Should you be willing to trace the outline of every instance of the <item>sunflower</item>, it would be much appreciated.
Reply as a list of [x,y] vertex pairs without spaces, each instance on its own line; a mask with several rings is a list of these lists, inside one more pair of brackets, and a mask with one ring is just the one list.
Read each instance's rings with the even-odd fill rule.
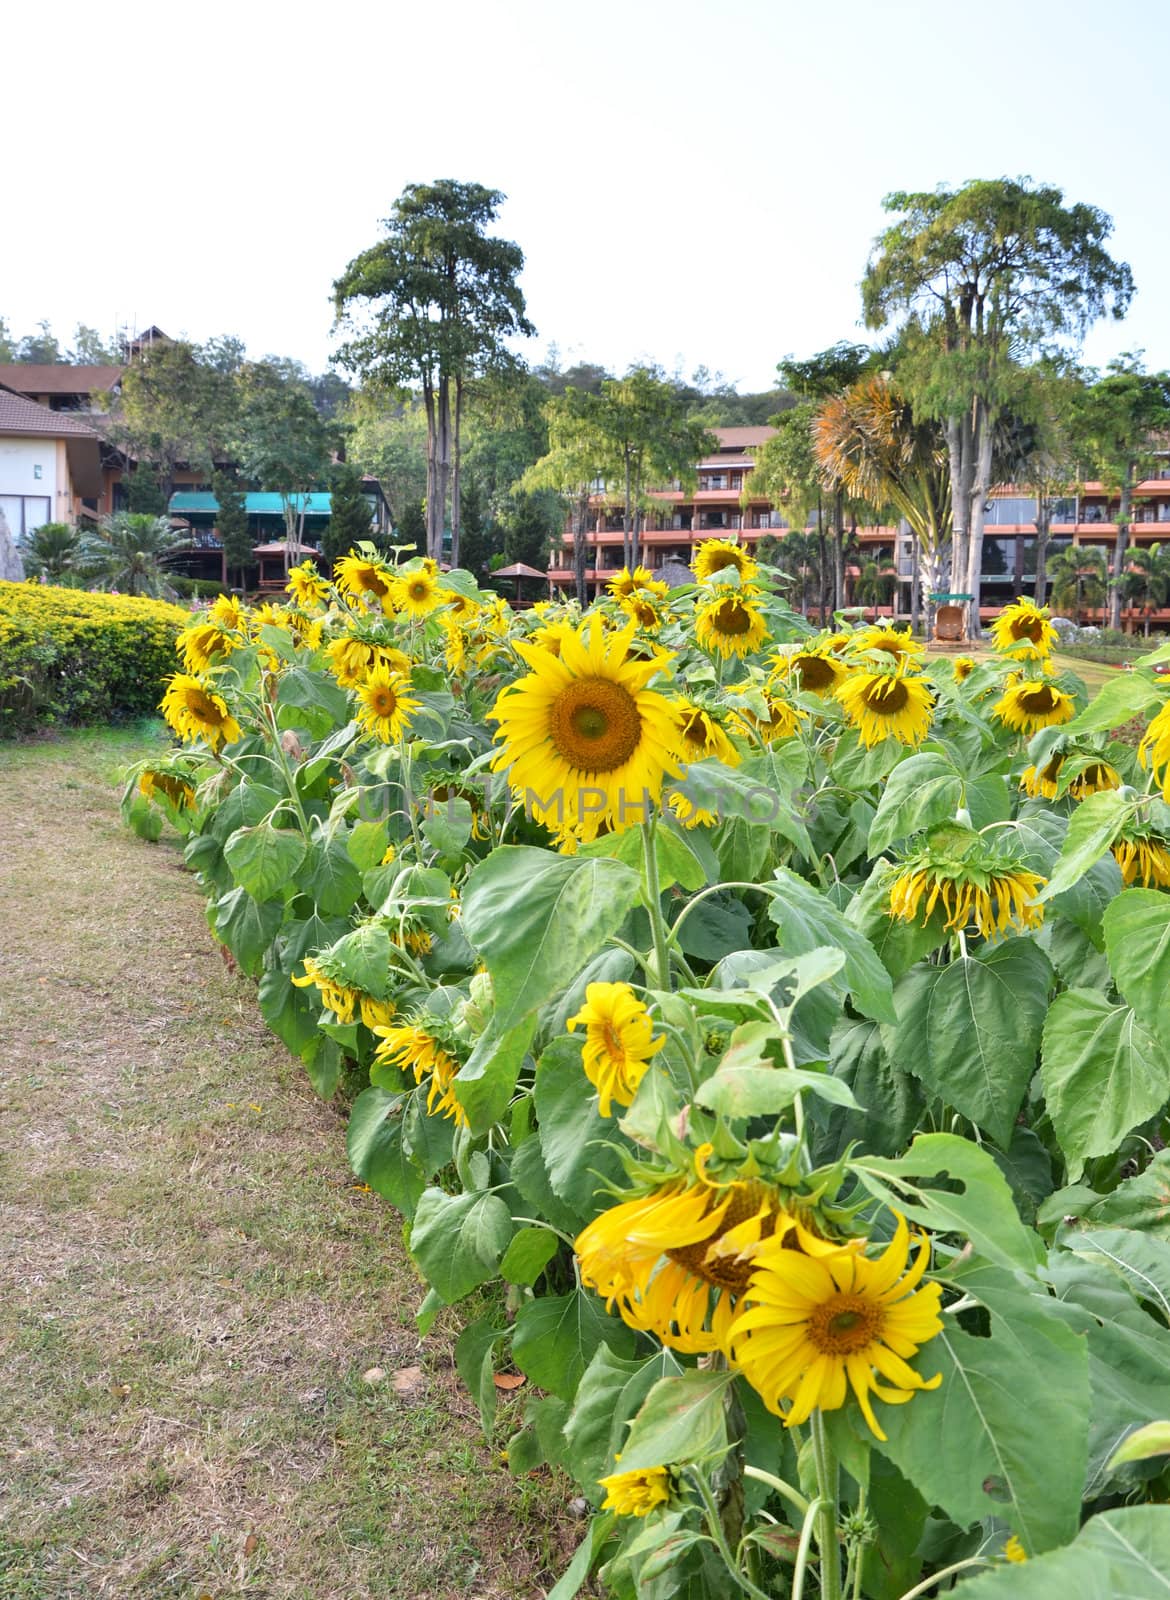
[[178,810],[190,809],[194,806],[195,788],[189,781],[172,774],[149,769],[139,774],[138,789],[146,799],[151,800],[160,795]]
[[328,583],[311,560],[307,559],[290,570],[286,587],[286,592],[293,596],[298,604],[306,609],[313,609],[324,603],[328,595],[329,589]]
[[196,677],[176,673],[168,682],[160,705],[165,719],[185,742],[201,738],[216,752],[241,737],[240,725],[228,710],[225,700],[204,687]]
[[657,632],[668,618],[659,600],[643,591],[639,591],[620,602],[620,608],[625,615],[635,621],[644,632]]
[[653,1055],[663,1048],[666,1038],[652,1038],[652,1022],[645,1005],[638,1000],[629,984],[596,982],[587,985],[584,1005],[578,1013],[567,1019],[566,1026],[571,1033],[579,1024],[584,1026],[586,1035],[582,1048],[582,1063],[586,1076],[598,1091],[600,1115],[609,1118],[614,1099],[622,1106],[629,1106]]
[[848,670],[828,644],[822,644],[773,657],[771,662],[775,677],[793,678],[801,691],[822,696],[833,695],[838,685],[848,676]]
[[195,674],[205,672],[218,661],[223,659],[236,647],[235,643],[221,627],[209,622],[193,622],[177,634],[176,648],[182,652],[184,668],[188,673]]
[[758,564],[745,547],[733,541],[717,539],[710,539],[699,544],[693,557],[693,569],[699,582],[709,582],[727,568],[734,568],[738,573],[742,584],[751,582],[758,575]]
[[1152,719],[1138,747],[1138,759],[1143,768],[1152,772],[1156,782],[1160,784],[1165,799],[1170,803],[1170,701]]
[[983,937],[991,942],[1011,930],[1023,933],[1041,926],[1045,908],[1032,902],[1047,880],[1016,861],[997,856],[975,841],[963,855],[954,856],[929,848],[903,862],[889,889],[889,915],[906,922],[928,922],[937,906],[946,912],[945,929],[963,931],[973,922]]
[[451,1084],[461,1064],[433,1034],[417,1023],[395,1026],[376,1026],[373,1031],[382,1039],[375,1052],[376,1059],[413,1075],[416,1085],[428,1084],[427,1105],[428,1112],[452,1119],[460,1126],[468,1126],[468,1120]]
[[1145,887],[1170,888],[1170,841],[1150,831],[1140,832],[1134,830],[1116,841],[1112,849],[1121,870],[1124,883],[1130,885],[1140,882]]
[[339,589],[352,600],[366,600],[381,607],[383,613],[390,614],[394,608],[392,593],[394,580],[392,572],[381,563],[362,558],[351,551],[349,555],[339,558],[334,567],[335,580]]
[[742,658],[760,647],[769,636],[763,615],[752,603],[753,591],[735,592],[726,590],[715,592],[713,597],[700,606],[696,614],[695,629],[697,643],[706,650],[716,650],[724,660],[734,656]]
[[[672,1499],[673,1488],[670,1470],[663,1466],[614,1473],[597,1481],[607,1492],[601,1506],[601,1510],[612,1510],[619,1515],[643,1517],[659,1506],[667,1503]],[[622,1458],[616,1456],[615,1464]]]
[[901,661],[905,658],[909,662],[924,652],[925,645],[913,636],[909,629],[901,629],[891,626],[876,624],[862,629],[852,636],[849,647],[855,652],[879,650]]
[[220,594],[209,608],[208,617],[216,625],[230,631],[243,631],[247,620],[247,608],[238,597]]
[[356,691],[359,703],[356,717],[362,727],[385,744],[397,744],[402,740],[409,726],[410,717],[419,709],[419,701],[411,697],[409,679],[383,664],[372,669]]
[[1004,693],[992,709],[993,713],[1005,726],[1029,737],[1043,727],[1062,725],[1073,717],[1075,709],[1072,698],[1053,684],[1043,679],[1021,680],[1010,678]]
[[495,737],[504,744],[493,763],[494,770],[510,769],[509,782],[515,795],[531,803],[538,821],[553,819],[583,840],[595,838],[603,823],[617,832],[646,819],[647,805],[659,801],[664,776],[679,776],[679,742],[670,699],[647,686],[670,656],[639,662],[629,659],[635,624],[609,636],[596,615],[563,637],[559,658],[529,642],[515,640],[515,648],[531,671],[501,693],[489,717],[500,725]]
[[[1109,763],[1102,761],[1089,761],[1069,783],[1065,792],[1074,799],[1081,800],[1092,794],[1119,787],[1121,783],[1120,774]],[[1033,765],[1026,768],[1021,776],[1020,785],[1031,798],[1057,798],[1059,777],[1067,758],[1065,752],[1055,752],[1040,769]]]
[[340,1024],[345,1025],[352,1022],[363,997],[360,991],[337,980],[327,972],[315,957],[304,957],[305,974],[301,977],[292,976],[290,980],[294,986],[301,988],[315,986],[319,992],[324,1009],[333,1013]]
[[723,1349],[737,1299],[747,1289],[753,1255],[762,1240],[795,1230],[803,1248],[828,1248],[786,1210],[776,1189],[756,1178],[719,1183],[707,1177],[704,1163],[712,1148],[707,1144],[694,1154],[694,1175],[679,1176],[603,1212],[581,1232],[575,1244],[582,1284],[595,1289],[631,1328],[654,1333],[666,1346],[691,1354]]
[[857,670],[838,686],[837,696],[851,725],[856,728],[867,749],[890,737],[907,746],[915,746],[925,739],[930,729],[933,699],[930,689],[922,679],[907,671],[905,660],[900,660],[893,672]]
[[532,633],[531,642],[554,656],[560,657],[562,642],[565,636],[573,634],[575,626],[568,620],[555,620],[543,624]]
[[1024,659],[1043,659],[1049,656],[1057,641],[1057,634],[1050,621],[1048,609],[1039,607],[1031,601],[1022,598],[1004,608],[993,624],[991,631],[996,649]]
[[655,580],[649,569],[637,564],[632,573],[627,566],[609,580],[606,586],[610,595],[617,600],[629,599],[639,592],[665,597],[669,592],[669,586],[661,580]]
[[686,763],[712,758],[719,760],[724,766],[733,767],[740,765],[741,757],[731,740],[720,725],[710,713],[689,699],[681,698],[674,703],[675,720],[681,742],[681,751]]
[[936,1389],[942,1374],[926,1380],[906,1364],[922,1345],[944,1330],[940,1315],[941,1289],[936,1283],[917,1288],[929,1261],[930,1241],[923,1235],[914,1264],[907,1270],[911,1235],[904,1219],[899,1215],[894,1238],[880,1257],[870,1260],[856,1242],[813,1257],[785,1247],[783,1239],[766,1240],[757,1250],[746,1299],[747,1308],[735,1317],[728,1336],[732,1359],[769,1408],[790,1427],[803,1423],[815,1408],[825,1412],[843,1407],[851,1387],[870,1429],[880,1441],[886,1438],[874,1415],[870,1394],[888,1403],[905,1403],[918,1391]]
[[1006,1561],[1016,1564],[1027,1562],[1028,1557],[1023,1545],[1017,1535],[1011,1534],[1004,1544],[1003,1554]]
[[953,663],[953,674],[955,682],[962,683],[975,669],[976,663],[972,657],[958,656]]
[[424,619],[449,600],[448,593],[440,585],[437,574],[422,568],[402,573],[395,580],[392,593],[395,604],[402,613],[416,620]]
[[791,737],[798,731],[805,714],[781,698],[768,694],[763,696],[768,713],[767,721],[746,707],[741,707],[731,715],[730,724],[733,730],[748,738],[754,733],[767,745]]
[[333,641],[324,649],[330,668],[340,687],[353,688],[362,683],[373,669],[383,667],[408,677],[411,669],[410,658],[401,651],[390,646],[345,635]]

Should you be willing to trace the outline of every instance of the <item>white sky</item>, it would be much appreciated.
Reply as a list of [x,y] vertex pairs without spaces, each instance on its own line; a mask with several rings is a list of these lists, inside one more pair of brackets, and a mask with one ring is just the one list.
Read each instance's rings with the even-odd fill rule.
[[561,0],[335,0],[311,7],[293,0],[60,1],[55,5],[10,4],[3,23],[5,156],[0,171],[0,313],[19,334],[46,316],[64,340],[79,320],[106,331],[130,321],[198,339],[235,332],[253,354],[289,354],[320,371],[330,355],[331,282],[375,238],[404,185],[448,176],[485,183],[507,194],[497,229],[525,250],[524,290],[539,337],[525,347],[534,361],[555,341],[564,361],[591,359],[617,370],[645,358],[689,375],[700,362],[745,389],[771,387],[778,359],[862,335],[857,288],[888,190],[1027,173],[1114,217],[1113,252],[1131,263],[1139,291],[1125,323],[1098,326],[1084,352],[1099,365],[1123,349],[1144,349],[1149,366],[1170,365],[1170,212],[1165,153],[1170,4],[1151,0],[987,0],[975,10],[924,0],[592,0],[570,5]]

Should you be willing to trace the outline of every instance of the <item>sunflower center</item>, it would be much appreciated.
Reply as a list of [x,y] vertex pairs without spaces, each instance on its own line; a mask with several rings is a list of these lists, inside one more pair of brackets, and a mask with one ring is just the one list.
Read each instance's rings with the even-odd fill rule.
[[708,558],[707,564],[709,572],[714,573],[729,567],[734,567],[737,571],[742,572],[742,561],[738,552],[724,550],[712,553]]
[[867,687],[864,693],[864,702],[871,712],[881,715],[894,715],[905,706],[909,697],[905,683],[895,678],[882,678]]
[[831,686],[836,676],[833,666],[821,657],[810,655],[796,657],[795,664],[798,671],[802,687],[813,690],[818,690]]
[[393,689],[388,687],[380,687],[375,689],[371,697],[373,706],[380,717],[392,716],[398,705],[397,697]]
[[[756,1215],[766,1192],[763,1185],[750,1181],[743,1186],[733,1190],[730,1204],[719,1222],[705,1239],[683,1247],[668,1249],[664,1252],[669,1259],[684,1267],[695,1276],[717,1288],[740,1294],[746,1291],[754,1268],[750,1261],[739,1261],[733,1256],[717,1256],[707,1260],[711,1246],[741,1223]],[[760,1238],[769,1238],[775,1231],[775,1213],[761,1219]],[[715,1209],[722,1199],[717,1191],[713,1191],[711,1209]]]
[[1011,634],[1014,640],[1026,638],[1035,643],[1039,643],[1043,635],[1043,624],[1042,619],[1035,617],[1018,618],[1011,624]]
[[415,580],[407,586],[407,592],[410,599],[416,601],[425,600],[429,594],[429,585],[423,580]]
[[557,753],[574,769],[584,772],[609,772],[623,765],[637,750],[641,738],[642,726],[635,699],[624,686],[607,679],[583,678],[574,680],[558,693],[549,713],[549,738]]
[[807,1326],[808,1338],[823,1355],[846,1356],[863,1350],[881,1336],[884,1314],[881,1304],[860,1294],[838,1293],[815,1307],[810,1315]]
[[1048,713],[1055,709],[1057,702],[1053,691],[1048,685],[1042,685],[1034,689],[1026,691],[1020,695],[1020,706],[1029,713]]
[[707,741],[707,732],[703,713],[696,710],[686,716],[681,727],[682,737],[686,743],[699,749],[705,750]]
[[374,594],[380,599],[389,593],[389,585],[375,572],[371,570],[365,570],[360,575],[359,579],[360,587]]
[[624,1065],[625,1061],[625,1049],[621,1035],[611,1022],[606,1022],[601,1024],[600,1030],[603,1044],[607,1053],[613,1062]]
[[193,691],[188,698],[188,708],[192,715],[206,722],[218,725],[223,719],[223,715],[211,699],[199,691]]
[[751,616],[737,599],[723,601],[714,615],[713,622],[717,631],[727,635],[741,635],[750,631],[752,621]]

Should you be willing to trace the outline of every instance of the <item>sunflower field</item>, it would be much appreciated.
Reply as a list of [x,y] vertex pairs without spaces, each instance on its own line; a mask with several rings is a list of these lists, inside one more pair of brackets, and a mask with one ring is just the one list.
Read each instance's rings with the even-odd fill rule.
[[[517,1476],[551,1466],[573,1479],[593,1511],[555,1600],[590,1584],[621,1600],[736,1596],[892,1600],[949,1592],[1031,1600],[1166,1596],[1170,1554],[1170,685],[1164,645],[1089,700],[1078,678],[1054,671],[1048,614],[1021,600],[996,620],[992,660],[935,659],[897,627],[808,629],[741,545],[712,540],[698,552],[695,585],[669,591],[644,570],[622,571],[585,615],[566,602],[515,612],[470,577],[415,558],[395,567],[361,545],[327,579],[308,564],[291,573],[287,603],[248,608],[226,596],[184,630],[162,704],[177,746],[129,777],[123,814],[145,838],[173,823],[207,897],[210,929],[257,984],[260,1011],[325,1097],[347,1096],[352,1170],[400,1212],[420,1279],[418,1325],[424,1336],[441,1308],[471,1302],[455,1356],[491,1440]],[[496,1403],[521,1374],[527,1399]]]

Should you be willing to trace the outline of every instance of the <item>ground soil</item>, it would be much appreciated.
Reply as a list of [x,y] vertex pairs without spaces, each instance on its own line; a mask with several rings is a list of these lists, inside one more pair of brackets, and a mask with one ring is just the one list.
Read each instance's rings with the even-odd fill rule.
[[314,1098],[301,1068],[261,1025],[251,982],[227,971],[175,842],[147,845],[121,828],[114,785],[119,769],[163,738],[153,729],[70,736],[0,750],[0,874],[4,922],[0,990],[0,1587],[2,1599],[356,1600],[365,1596],[539,1597],[563,1568],[580,1531],[565,1509],[566,1491],[546,1478],[511,1479],[498,1452],[524,1396],[506,1398],[502,1430],[490,1448],[452,1367],[454,1320],[419,1346],[413,1314],[424,1293],[402,1248],[400,1218],[352,1180],[346,1163],[343,1115]]

